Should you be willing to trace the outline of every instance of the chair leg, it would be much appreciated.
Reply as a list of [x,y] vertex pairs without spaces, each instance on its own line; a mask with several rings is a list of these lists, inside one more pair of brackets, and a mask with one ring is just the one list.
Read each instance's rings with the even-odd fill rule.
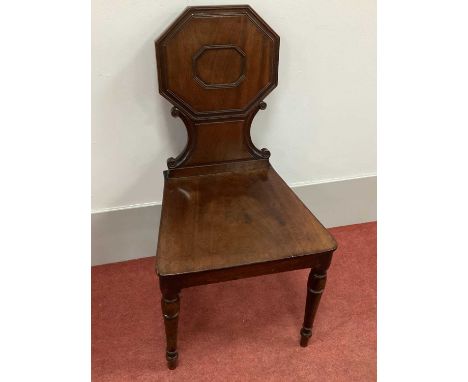
[[166,336],[166,356],[168,368],[172,370],[176,368],[178,359],[177,344],[178,319],[180,307],[179,292],[174,292],[170,293],[164,293],[161,303],[164,320]]
[[324,289],[326,282],[326,271],[322,270],[317,270],[311,269],[308,279],[307,288],[307,296],[305,310],[304,320],[302,328],[300,332],[301,336],[300,344],[302,347],[306,347],[310,338],[312,334],[312,328],[315,316],[319,305],[320,299]]

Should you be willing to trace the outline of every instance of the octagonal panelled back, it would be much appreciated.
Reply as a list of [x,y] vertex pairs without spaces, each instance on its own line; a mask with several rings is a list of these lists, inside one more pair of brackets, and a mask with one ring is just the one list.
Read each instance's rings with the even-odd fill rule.
[[256,112],[265,105],[260,102],[277,84],[278,69],[279,37],[249,6],[224,6],[188,7],[180,16],[162,35],[156,42],[159,86],[160,93],[174,105],[173,115],[181,117],[187,127],[189,139],[186,149],[176,158],[168,159],[168,168],[173,168],[240,160],[268,158],[268,151],[255,149],[250,139],[250,124]]

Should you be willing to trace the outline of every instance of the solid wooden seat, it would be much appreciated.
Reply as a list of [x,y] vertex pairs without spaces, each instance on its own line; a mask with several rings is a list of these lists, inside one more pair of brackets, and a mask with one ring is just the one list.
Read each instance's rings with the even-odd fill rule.
[[157,266],[158,274],[162,276],[219,269],[310,255],[336,250],[335,240],[286,184],[270,165],[264,168],[250,171],[226,172],[208,175],[167,179],[164,191],[163,208],[158,248]]
[[278,84],[279,37],[250,6],[234,6],[188,7],[161,36],[156,42],[159,92],[174,105],[170,114],[182,120],[187,130],[187,145],[179,155],[167,161],[168,170],[164,172],[165,182],[157,252],[157,270],[162,297],[161,303],[166,333],[166,358],[170,369],[175,368],[178,360],[177,338],[180,303],[179,294],[182,289],[193,286],[304,268],[310,268],[303,325],[300,331],[300,345],[306,347],[312,334],[312,325],[326,281],[326,273],[337,245],[334,239],[299,199],[269,164],[270,151],[265,148],[259,149],[252,142],[250,132],[252,122],[256,114],[267,106],[263,100]]

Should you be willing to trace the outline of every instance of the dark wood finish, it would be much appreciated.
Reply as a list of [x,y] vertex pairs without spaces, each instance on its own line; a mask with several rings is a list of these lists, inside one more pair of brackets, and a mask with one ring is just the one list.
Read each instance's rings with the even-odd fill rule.
[[312,334],[312,327],[321,297],[325,287],[326,281],[326,271],[317,269],[317,270],[312,269],[309,274],[307,286],[307,294],[305,312],[303,325],[300,332],[301,336],[300,344],[302,347],[306,347]]
[[312,256],[318,253],[333,251],[336,247],[335,241],[269,164],[264,160],[265,168],[247,171],[232,171],[201,176],[172,178],[165,179],[162,214],[158,247],[158,271],[160,276],[183,274],[234,267],[242,265],[294,258],[300,256]]
[[156,43],[159,85],[160,93],[178,108],[193,119],[205,120],[230,117],[245,119],[265,96],[277,85],[278,73],[279,37],[250,6],[207,6],[205,7],[188,7],[179,17],[161,36]]
[[267,159],[271,153],[266,149],[257,150],[250,138],[250,125],[257,111],[267,108],[262,99],[277,86],[278,73],[279,36],[248,6],[209,7],[188,7],[182,14],[162,35],[156,42],[156,51],[160,94],[174,104],[172,115],[181,118],[187,128],[188,136],[187,146],[178,157],[168,159],[169,176],[177,175],[179,168],[193,167],[213,163],[258,159]]
[[179,316],[180,302],[178,291],[167,291],[163,295],[161,302],[167,342],[166,349],[166,357],[169,369],[175,369],[178,360],[177,343],[178,317]]
[[325,282],[325,275],[337,246],[336,241],[279,176],[269,162],[270,152],[266,148],[258,149],[251,141],[250,130],[252,121],[258,111],[267,109],[263,98],[277,85],[278,71],[279,37],[249,6],[209,6],[205,7],[188,7],[156,42],[159,86],[160,93],[174,105],[171,114],[182,119],[189,134],[186,148],[177,157],[168,159],[168,170],[164,172],[165,184],[157,253],[157,268],[162,294],[162,308],[167,338],[166,355],[169,368],[175,368],[178,360],[177,335],[180,290],[188,287],[310,267],[304,323],[301,332],[301,345],[305,347],[312,332],[312,326]]

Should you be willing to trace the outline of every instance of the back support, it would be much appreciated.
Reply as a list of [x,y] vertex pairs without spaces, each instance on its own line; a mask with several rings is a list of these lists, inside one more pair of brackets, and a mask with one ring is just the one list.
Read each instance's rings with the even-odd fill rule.
[[188,131],[188,143],[183,152],[176,158],[168,158],[169,176],[186,173],[189,167],[191,173],[196,173],[192,168],[207,167],[227,166],[231,162],[267,160],[270,154],[266,149],[258,150],[253,144],[250,137],[250,128],[252,120],[259,109],[264,109],[267,105],[262,101],[277,85],[278,71],[279,37],[256,13],[249,5],[225,6],[188,7],[179,17],[161,36],[156,42],[156,51],[158,68],[159,92],[173,104],[172,115],[182,119]]

